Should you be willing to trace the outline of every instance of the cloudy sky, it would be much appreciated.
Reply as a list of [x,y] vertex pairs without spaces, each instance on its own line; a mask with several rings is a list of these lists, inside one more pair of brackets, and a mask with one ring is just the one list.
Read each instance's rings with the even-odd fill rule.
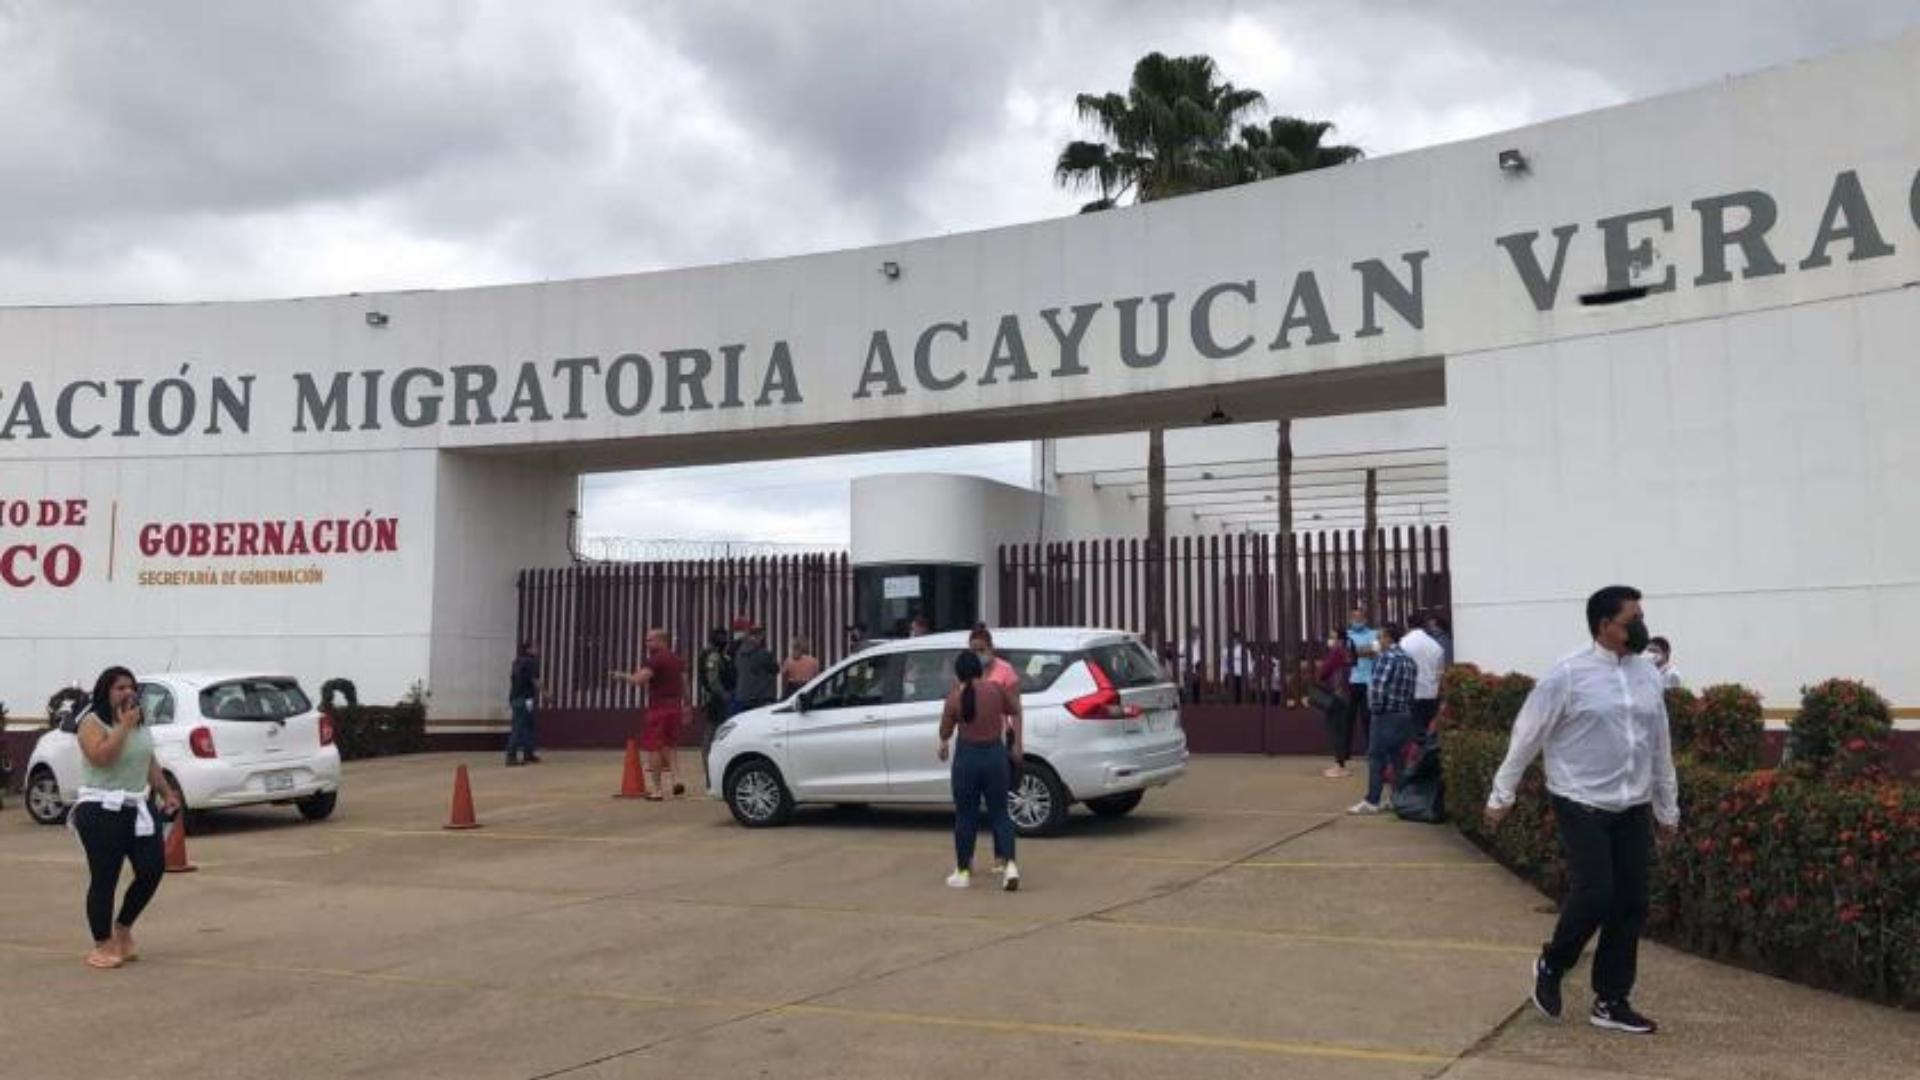
[[[1143,52],[1210,53],[1234,83],[1263,90],[1274,110],[1335,121],[1341,137],[1379,156],[1694,85],[1894,34],[1920,24],[1918,0],[1447,0],[1288,0],[1204,3],[1169,0],[698,0],[234,1],[145,3],[0,0],[0,304],[239,298],[464,285],[617,273],[783,255],[1006,224],[1071,213],[1084,198],[1052,187],[1050,161],[1075,128],[1072,95],[1121,88]],[[595,531],[652,536],[660,496],[702,495],[698,534],[833,542],[845,534],[845,478],[871,469],[924,467],[923,459],[871,456],[830,465],[799,463],[594,481],[587,513]],[[942,455],[939,465],[1025,482],[1029,451],[1021,445]]]

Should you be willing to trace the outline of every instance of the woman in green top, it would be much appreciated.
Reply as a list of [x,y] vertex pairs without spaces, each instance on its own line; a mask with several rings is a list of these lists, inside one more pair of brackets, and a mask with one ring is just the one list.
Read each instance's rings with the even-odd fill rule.
[[[130,928],[156,892],[164,872],[164,846],[147,799],[157,793],[166,817],[176,816],[182,805],[181,797],[165,777],[154,758],[152,737],[141,714],[135,677],[124,667],[111,667],[101,674],[76,730],[83,758],[80,796],[71,813],[71,822],[85,849],[91,878],[85,907],[95,945],[85,961],[95,969],[111,969],[138,958]],[[135,878],[124,897],[118,919],[111,917],[123,862],[133,864]]]

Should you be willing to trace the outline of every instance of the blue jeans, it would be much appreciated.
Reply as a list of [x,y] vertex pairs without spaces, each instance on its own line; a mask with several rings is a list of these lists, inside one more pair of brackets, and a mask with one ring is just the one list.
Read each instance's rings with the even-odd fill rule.
[[1382,796],[1384,784],[1384,770],[1389,763],[1397,760],[1397,756],[1416,732],[1412,714],[1408,712],[1378,714],[1374,718],[1368,746],[1369,767],[1366,801],[1378,806]]
[[512,722],[506,754],[510,760],[519,753],[535,755],[534,722],[534,700],[529,698],[510,700]]
[[984,797],[993,834],[995,855],[999,860],[1013,860],[1015,850],[1015,831],[1009,808],[1010,759],[1005,744],[971,744],[957,741],[952,767],[952,783],[956,813],[955,840],[958,869],[971,869],[981,814],[981,802]]

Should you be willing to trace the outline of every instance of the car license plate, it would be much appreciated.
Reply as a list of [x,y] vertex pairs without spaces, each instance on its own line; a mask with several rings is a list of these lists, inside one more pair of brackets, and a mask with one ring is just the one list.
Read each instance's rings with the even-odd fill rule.
[[269,793],[292,791],[295,785],[294,774],[289,771],[278,771],[264,774],[263,779],[265,790]]
[[1149,730],[1154,733],[1164,733],[1171,729],[1173,722],[1172,714],[1166,713],[1159,713],[1149,717]]

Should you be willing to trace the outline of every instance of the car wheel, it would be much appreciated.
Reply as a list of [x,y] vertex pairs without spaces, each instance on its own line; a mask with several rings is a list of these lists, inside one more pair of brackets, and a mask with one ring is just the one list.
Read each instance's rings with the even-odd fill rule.
[[62,799],[57,779],[51,770],[42,765],[30,775],[25,790],[25,803],[30,817],[40,825],[58,825],[65,822],[69,809]]
[[204,831],[208,811],[193,809],[185,799],[184,788],[176,776],[169,771],[162,774],[168,783],[181,797],[181,810],[177,820],[186,827],[189,835],[196,835]]
[[791,815],[794,803],[777,769],[769,760],[755,759],[734,768],[726,777],[724,793],[727,803],[736,820],[744,826],[751,828],[773,827],[785,823]]
[[1030,763],[1022,768],[1019,783],[1009,794],[1009,809],[1018,834],[1030,837],[1051,835],[1064,827],[1070,810],[1071,796],[1056,774],[1044,764]]
[[1131,812],[1140,805],[1144,797],[1144,791],[1133,791],[1114,795],[1089,799],[1084,803],[1094,814],[1104,817],[1121,817]]
[[328,818],[334,811],[337,804],[337,792],[323,792],[296,801],[296,805],[300,813],[306,820],[319,821]]

